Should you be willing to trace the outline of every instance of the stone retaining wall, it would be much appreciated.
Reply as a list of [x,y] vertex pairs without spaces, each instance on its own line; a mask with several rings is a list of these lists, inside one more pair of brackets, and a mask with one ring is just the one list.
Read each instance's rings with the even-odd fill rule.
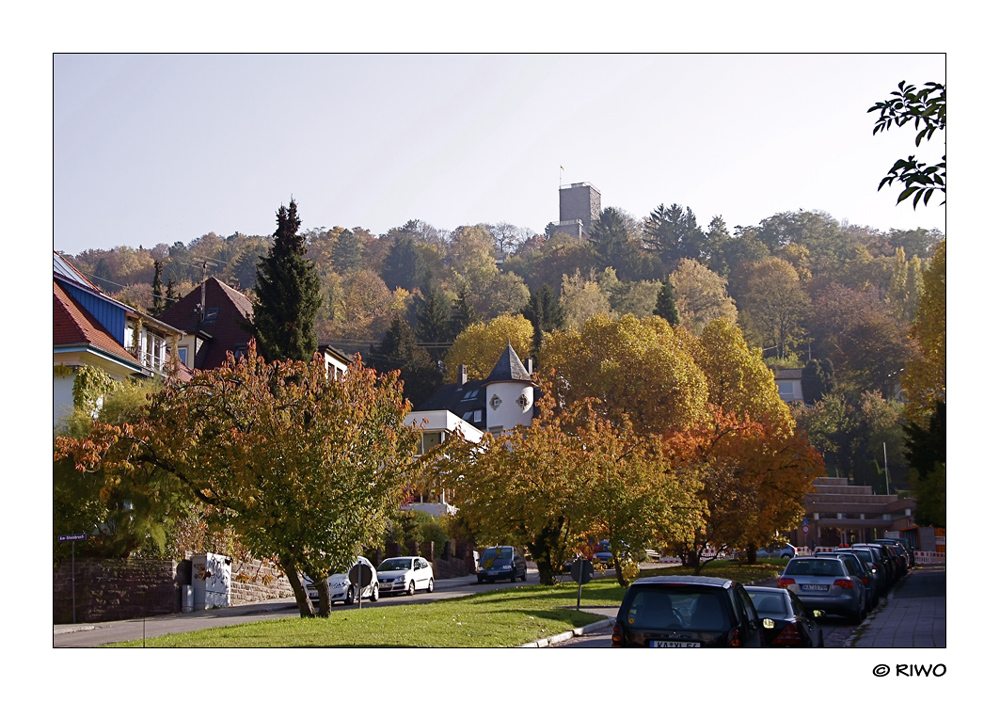
[[182,586],[190,582],[190,562],[150,559],[114,559],[76,558],[75,563],[75,585],[72,559],[65,559],[54,572],[53,589],[53,623],[74,623],[74,593],[75,595],[75,623],[123,620],[180,612]]

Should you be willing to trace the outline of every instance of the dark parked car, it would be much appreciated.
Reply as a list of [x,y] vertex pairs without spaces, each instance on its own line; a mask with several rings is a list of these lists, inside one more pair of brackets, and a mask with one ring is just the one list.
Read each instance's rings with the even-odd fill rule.
[[526,581],[526,561],[516,548],[509,546],[497,546],[485,549],[480,558],[477,573],[477,580],[481,583],[485,581],[493,582],[499,579],[515,582],[519,577],[522,581]]
[[887,592],[888,586],[887,577],[880,563],[877,555],[872,549],[862,546],[857,546],[847,549],[837,549],[834,553],[845,552],[851,552],[857,554],[871,574],[876,586],[876,591],[878,595],[876,599],[876,605],[879,598]]
[[887,538],[875,539],[875,543],[890,543],[899,547],[906,557],[907,565],[907,570],[915,565],[915,555],[911,544],[902,538]]
[[895,560],[890,555],[885,544],[873,543],[852,544],[855,546],[862,546],[870,548],[878,555],[880,563],[887,575],[887,581],[889,586],[895,583],[902,575],[899,571]]
[[628,587],[612,631],[612,647],[760,647],[765,645],[764,632],[751,599],[740,583],[726,579],[692,576],[662,576],[637,579]]
[[811,557],[796,557],[789,562],[779,580],[779,587],[790,589],[808,606],[830,613],[846,616],[854,623],[860,623],[866,610],[866,589],[860,578],[852,575],[843,561],[837,558]]
[[752,601],[762,625],[767,647],[824,647],[823,631],[814,617],[813,611],[808,609],[797,596],[785,589],[754,586],[746,586],[746,590]]

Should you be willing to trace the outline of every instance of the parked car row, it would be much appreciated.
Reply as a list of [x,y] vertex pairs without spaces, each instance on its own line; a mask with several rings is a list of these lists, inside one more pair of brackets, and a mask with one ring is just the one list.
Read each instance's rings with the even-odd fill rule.
[[[331,604],[342,603],[358,603],[359,591],[362,599],[367,598],[374,602],[382,595],[413,595],[420,589],[432,594],[435,588],[433,569],[427,560],[418,556],[404,556],[384,559],[377,568],[365,557],[358,557],[351,571],[367,571],[369,577],[355,577],[356,582],[366,583],[360,588],[352,583],[349,573],[331,573],[328,577],[330,589]],[[510,546],[496,546],[484,550],[477,566],[477,580],[481,583],[486,581],[493,582],[497,580],[527,581],[527,566],[525,558],[517,548]],[[308,595],[315,603],[319,598],[318,590],[310,577],[303,575],[302,581]]]
[[785,589],[742,585],[732,580],[700,576],[660,576],[635,580],[627,591],[612,629],[612,647],[690,648],[697,647],[823,647],[823,634],[814,614],[792,593]]
[[818,552],[812,556],[791,558],[779,580],[779,587],[787,589],[798,596],[805,604],[827,613],[845,616],[853,623],[859,623],[877,604],[893,584],[907,572],[910,562],[905,546],[896,539],[879,539],[869,543],[861,543],[827,552]]
[[[699,576],[666,576],[643,578],[633,581],[626,592],[613,626],[612,647],[686,648],[691,647],[824,647],[823,632],[818,620],[831,613],[844,616],[858,624],[897,579],[901,577],[912,562],[907,556],[906,546],[894,539],[879,539],[872,542],[808,556],[791,555],[776,587],[746,586],[732,580]],[[780,545],[771,552],[782,553]]]
[[[418,589],[434,592],[434,579],[430,563],[425,558],[408,556],[385,559],[376,569],[366,557],[358,557],[352,570],[367,571],[368,575],[355,578],[361,583],[366,583],[360,589],[360,597],[376,602],[382,594],[394,595],[399,594],[413,595]],[[352,583],[348,573],[335,573],[329,575],[327,580],[330,586],[331,605],[341,602],[346,604],[358,602],[359,588]],[[307,576],[303,576],[302,580],[308,595],[314,602],[318,602],[319,596],[315,583]]]

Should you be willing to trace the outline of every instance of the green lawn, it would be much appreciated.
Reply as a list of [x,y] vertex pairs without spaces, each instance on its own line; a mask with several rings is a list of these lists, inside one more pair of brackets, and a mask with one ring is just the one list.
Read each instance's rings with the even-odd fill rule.
[[[145,647],[506,647],[521,645],[597,621],[599,616],[576,610],[577,586],[571,582],[554,586],[534,586],[505,589],[448,600],[383,607],[335,607],[329,620],[292,617],[146,639]],[[581,606],[618,606],[625,592],[612,575],[593,580],[582,588]],[[775,565],[740,566],[724,562],[711,564],[702,570],[702,575],[731,578],[745,582],[777,575],[781,568]],[[691,574],[692,569],[673,567],[642,571],[642,576]],[[127,642],[116,646],[141,646],[143,642]]]

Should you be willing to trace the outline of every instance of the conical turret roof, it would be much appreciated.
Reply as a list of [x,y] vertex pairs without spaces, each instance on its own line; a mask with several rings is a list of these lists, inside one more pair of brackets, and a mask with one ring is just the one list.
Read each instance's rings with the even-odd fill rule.
[[507,348],[502,355],[488,377],[485,382],[487,383],[503,381],[522,381],[531,382],[530,374],[527,371],[509,342]]

